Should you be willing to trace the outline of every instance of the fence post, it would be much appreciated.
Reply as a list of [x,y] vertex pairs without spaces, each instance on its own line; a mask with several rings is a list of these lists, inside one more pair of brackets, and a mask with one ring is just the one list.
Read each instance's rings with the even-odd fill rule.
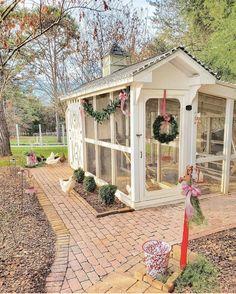
[[39,124],[39,134],[40,146],[44,145],[43,144],[42,139],[42,137],[41,124]]
[[16,126],[16,132],[17,142],[17,146],[21,145],[20,144],[19,131],[19,127],[17,123]]
[[64,146],[65,144],[65,128],[63,123],[62,125],[62,142]]

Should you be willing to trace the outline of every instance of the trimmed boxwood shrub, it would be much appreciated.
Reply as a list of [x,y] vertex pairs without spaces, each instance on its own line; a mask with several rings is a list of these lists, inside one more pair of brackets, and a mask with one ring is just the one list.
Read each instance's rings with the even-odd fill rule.
[[85,173],[83,169],[82,168],[78,168],[78,169],[74,171],[74,173],[76,180],[78,183],[82,183],[84,179],[85,175]]
[[89,192],[94,192],[96,188],[96,183],[94,179],[94,177],[90,176],[85,176],[84,178],[83,185],[85,190]]
[[100,196],[103,203],[107,205],[113,204],[115,199],[115,195],[117,188],[117,186],[108,184],[109,185],[105,185],[100,188],[99,193]]

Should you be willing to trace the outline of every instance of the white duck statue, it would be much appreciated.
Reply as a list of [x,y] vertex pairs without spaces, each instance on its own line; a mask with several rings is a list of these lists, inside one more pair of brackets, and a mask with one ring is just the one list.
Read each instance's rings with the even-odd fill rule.
[[60,184],[62,191],[68,194],[69,194],[71,190],[75,187],[76,181],[73,175],[70,178],[65,180],[66,179],[59,179]]
[[52,151],[50,155],[46,160],[45,163],[49,165],[52,165],[58,163],[60,161],[60,157],[57,157],[57,153],[56,156]]

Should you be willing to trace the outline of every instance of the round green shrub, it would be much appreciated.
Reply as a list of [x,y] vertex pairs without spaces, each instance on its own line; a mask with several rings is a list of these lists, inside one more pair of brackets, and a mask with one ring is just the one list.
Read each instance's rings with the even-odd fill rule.
[[87,176],[85,177],[84,178],[83,185],[85,190],[89,192],[94,192],[96,188],[96,183],[94,179],[95,178],[91,176]]
[[99,191],[99,194],[103,203],[107,205],[113,204],[115,199],[115,195],[117,188],[117,186],[113,185],[105,185],[101,187]]
[[78,168],[78,169],[74,171],[74,173],[76,180],[78,183],[82,183],[84,179],[85,175],[85,173],[83,169],[82,168]]

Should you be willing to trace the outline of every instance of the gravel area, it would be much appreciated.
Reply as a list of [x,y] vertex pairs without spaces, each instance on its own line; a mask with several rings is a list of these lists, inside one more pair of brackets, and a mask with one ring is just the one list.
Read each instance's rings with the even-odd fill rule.
[[[22,198],[21,177],[18,173],[18,169],[1,168],[0,171],[0,292],[32,293],[37,292],[45,292],[45,281],[54,259],[54,251],[55,235],[38,201],[36,196],[30,196],[24,193]],[[26,178],[25,176],[24,186],[27,187]]]
[[193,251],[205,256],[206,258],[218,267],[220,273],[219,276],[220,290],[224,293],[236,293],[236,228],[228,230],[190,241],[189,248]]

